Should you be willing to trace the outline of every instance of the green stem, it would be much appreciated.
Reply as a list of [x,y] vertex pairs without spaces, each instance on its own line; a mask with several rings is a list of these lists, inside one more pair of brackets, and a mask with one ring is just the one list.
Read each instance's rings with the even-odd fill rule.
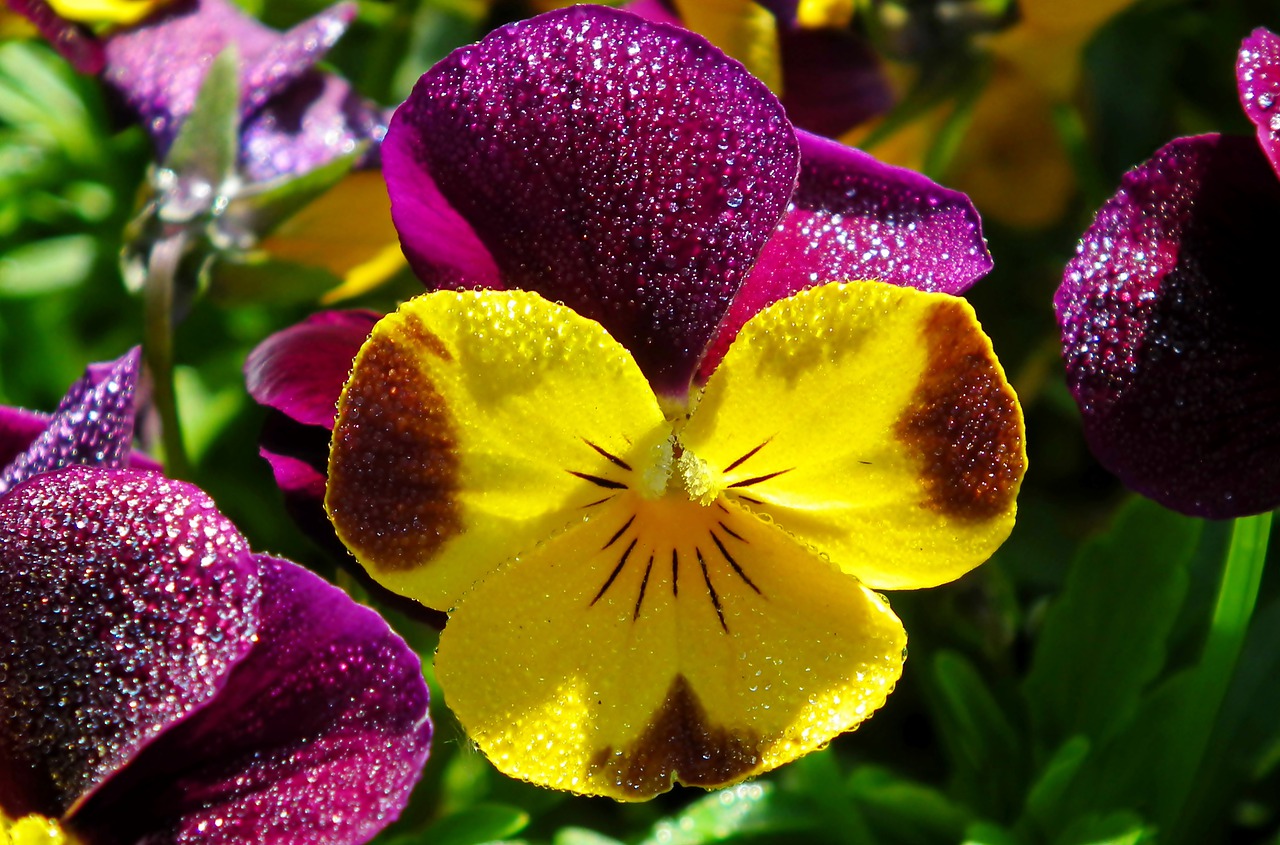
[[[1184,817],[1195,805],[1192,789],[1203,764],[1218,715],[1232,680],[1254,610],[1265,563],[1272,517],[1269,513],[1235,519],[1211,623],[1202,657],[1196,669],[1196,698],[1186,707],[1178,766],[1182,781],[1170,797],[1174,803],[1166,804],[1165,818],[1174,823]],[[1170,824],[1164,829],[1174,831],[1183,829],[1181,824]]]
[[147,277],[144,288],[144,350],[153,380],[153,401],[161,421],[161,440],[167,473],[174,478],[189,479],[193,476],[184,446],[174,386],[173,345],[173,319],[175,278],[186,246],[186,238],[181,234],[175,234],[156,243],[149,257]]

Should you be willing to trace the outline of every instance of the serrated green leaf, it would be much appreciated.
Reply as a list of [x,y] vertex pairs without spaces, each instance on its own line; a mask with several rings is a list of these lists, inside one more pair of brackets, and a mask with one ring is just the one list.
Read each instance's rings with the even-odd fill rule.
[[758,834],[803,829],[808,824],[770,783],[748,783],[721,790],[696,801],[679,813],[657,823],[642,845],[703,845],[725,841],[748,834]]
[[433,845],[478,845],[504,840],[518,833],[528,825],[530,815],[522,809],[502,804],[480,803],[444,817],[432,825],[421,837],[421,842]]
[[1003,817],[1021,805],[1025,779],[1025,742],[972,664],[960,654],[943,650],[936,655],[933,667],[934,682],[940,699],[936,722],[953,764],[953,782],[960,788],[963,798],[979,812],[994,817]]
[[205,76],[192,110],[183,122],[164,161],[164,166],[183,180],[197,180],[216,188],[234,175],[238,157],[240,110],[239,60],[235,45],[230,45],[215,58]]
[[1201,523],[1136,498],[1122,510],[1110,532],[1084,546],[1072,566],[1064,592],[1050,609],[1035,648],[1031,671],[1024,686],[1034,728],[1042,747],[1056,747],[1075,734],[1087,737],[1097,746],[1130,722],[1137,708],[1140,694],[1156,678],[1164,664],[1167,640],[1187,591],[1187,568],[1201,533]]

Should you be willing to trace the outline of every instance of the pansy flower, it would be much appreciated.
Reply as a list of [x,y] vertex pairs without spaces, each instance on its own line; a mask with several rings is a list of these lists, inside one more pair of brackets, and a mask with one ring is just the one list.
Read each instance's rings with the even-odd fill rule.
[[1100,209],[1068,266],[1055,298],[1069,383],[1082,412],[1085,435],[1095,456],[1128,486],[1177,511],[1223,519],[1272,509],[1280,505],[1280,381],[1276,375],[1277,339],[1269,318],[1278,303],[1275,286],[1254,282],[1270,273],[1269,239],[1280,224],[1280,195],[1277,102],[1280,97],[1280,37],[1260,28],[1243,41],[1236,75],[1245,112],[1258,127],[1256,139],[1213,134],[1175,139],[1124,177],[1119,191]]
[[[379,617],[294,563],[253,553],[237,530],[199,489],[152,472],[122,468],[132,436],[136,351],[106,370],[87,373],[24,451],[6,463],[0,482],[0,831],[0,842],[33,845],[72,843],[358,843],[367,841],[398,814],[425,761],[430,736],[426,689],[416,657]],[[0,414],[0,440],[7,445],[24,439],[28,415]]]
[[342,395],[330,458],[326,504],[339,536],[372,575],[392,589],[450,613],[435,665],[449,703],[471,737],[502,772],[552,787],[635,801],[683,783],[717,787],[778,766],[856,726],[882,704],[900,674],[906,633],[877,590],[925,587],[954,579],[988,557],[1009,532],[1024,464],[1020,408],[967,302],[932,290],[962,290],[989,266],[976,220],[963,197],[829,142],[797,134],[766,87],[697,35],[604,8],[576,7],[506,27],[448,57],[424,76],[393,119],[383,151],[393,210],[410,263],[435,291],[411,301],[372,329]]

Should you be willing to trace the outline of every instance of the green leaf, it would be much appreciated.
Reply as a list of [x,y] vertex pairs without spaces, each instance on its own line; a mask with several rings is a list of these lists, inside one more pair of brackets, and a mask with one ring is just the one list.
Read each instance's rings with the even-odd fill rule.
[[0,258],[0,298],[12,298],[42,295],[83,284],[91,273],[97,253],[97,242],[89,235],[67,235],[32,242],[13,248]]
[[620,841],[584,828],[574,827],[567,827],[558,831],[553,840],[553,845],[624,845]]
[[239,191],[226,210],[225,215],[240,230],[250,232],[258,238],[264,237],[272,232],[275,228],[330,189],[346,176],[367,150],[367,143],[360,143],[353,151],[297,176],[286,176]]
[[203,81],[192,111],[183,122],[164,162],[164,167],[184,182],[199,182],[215,191],[234,175],[238,158],[240,93],[238,54],[234,45],[223,50],[212,63]]
[[1089,754],[1091,745],[1087,737],[1076,735],[1062,744],[1044,767],[1028,795],[1025,817],[1044,834],[1058,829],[1062,803]]
[[208,294],[211,300],[223,306],[238,306],[255,303],[281,305],[316,301],[325,293],[341,284],[342,280],[324,268],[307,266],[275,259],[261,251],[234,258],[220,258],[212,265]]
[[871,829],[883,835],[885,841],[910,845],[960,841],[968,825],[974,821],[968,808],[956,803],[934,788],[902,777],[886,769],[874,766],[863,766],[856,770],[848,781],[849,802],[860,810]]
[[939,705],[936,720],[953,765],[953,779],[963,799],[980,812],[995,817],[1004,817],[1021,804],[1025,780],[1026,757],[1024,751],[1025,743],[973,665],[961,654],[943,650],[936,655],[933,667]]
[[1054,845],[1138,845],[1145,842],[1155,842],[1154,830],[1148,827],[1140,817],[1131,812],[1122,811],[1087,816],[1075,821],[1054,841]]
[[701,845],[726,841],[739,836],[803,829],[811,825],[771,784],[752,782],[720,790],[693,803],[679,813],[657,823],[642,845]]
[[1011,833],[996,825],[988,823],[977,823],[972,825],[965,831],[965,836],[962,845],[1020,845],[1020,841]]
[[1082,735],[1099,744],[1130,723],[1142,692],[1157,677],[1165,661],[1167,641],[1187,590],[1187,568],[1200,536],[1202,523],[1166,510],[1146,500],[1134,499],[1123,509],[1111,531],[1083,547],[1072,566],[1064,592],[1047,614],[1024,688],[1033,724],[1042,747],[1056,747],[1072,736]]
[[435,823],[420,837],[420,841],[432,845],[476,845],[507,839],[525,828],[529,821],[529,814],[522,809],[501,804],[481,803],[444,817]]

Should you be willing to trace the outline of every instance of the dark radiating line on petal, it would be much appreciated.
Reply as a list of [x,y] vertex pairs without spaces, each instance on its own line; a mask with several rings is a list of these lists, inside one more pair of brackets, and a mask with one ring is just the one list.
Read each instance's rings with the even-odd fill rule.
[[594,507],[609,501],[618,494],[613,494],[581,506],[584,509]]
[[623,552],[617,564],[611,573],[607,580],[593,599],[590,604],[592,606],[597,602],[612,584],[626,563],[632,551],[637,544],[638,538],[634,538]]
[[672,549],[672,585],[673,597],[678,597],[678,583],[679,565],[678,550]]
[[570,470],[570,474],[580,478],[600,487],[608,489],[627,489],[626,483],[619,482],[589,474]]
[[729,472],[736,468],[752,457],[771,441],[773,437],[770,437],[737,459],[732,462],[721,471],[725,473]]
[[724,558],[738,575],[742,578],[744,582],[758,594],[762,595],[761,591],[751,580],[745,573],[727,549],[724,544],[714,532],[709,532],[712,540]]
[[794,467],[742,480],[728,485],[729,488],[737,488],[749,486],[766,481],[784,474],[793,470]]
[[762,505],[763,503],[761,500],[739,494],[737,497],[739,500],[751,503],[751,504]]
[[613,545],[626,531],[633,523],[637,515],[633,514],[611,537],[602,548],[602,551]]
[[627,471],[631,471],[632,467],[622,459],[583,437],[585,443],[602,456],[617,466]]
[[707,589],[723,630],[727,633],[727,625],[724,618],[723,611],[719,598],[712,584],[706,564],[700,549],[695,549],[697,559],[700,565],[701,569]]
[[715,503],[717,508],[726,513],[730,513],[728,509],[723,502],[717,499]]
[[748,541],[730,528],[722,521],[718,521],[718,525],[729,535],[738,540],[747,543]]
[[642,580],[633,615],[633,621],[637,620],[639,614],[654,561],[654,556],[651,554]]
[[859,464],[868,466],[873,465],[871,461],[862,460],[858,460]]

